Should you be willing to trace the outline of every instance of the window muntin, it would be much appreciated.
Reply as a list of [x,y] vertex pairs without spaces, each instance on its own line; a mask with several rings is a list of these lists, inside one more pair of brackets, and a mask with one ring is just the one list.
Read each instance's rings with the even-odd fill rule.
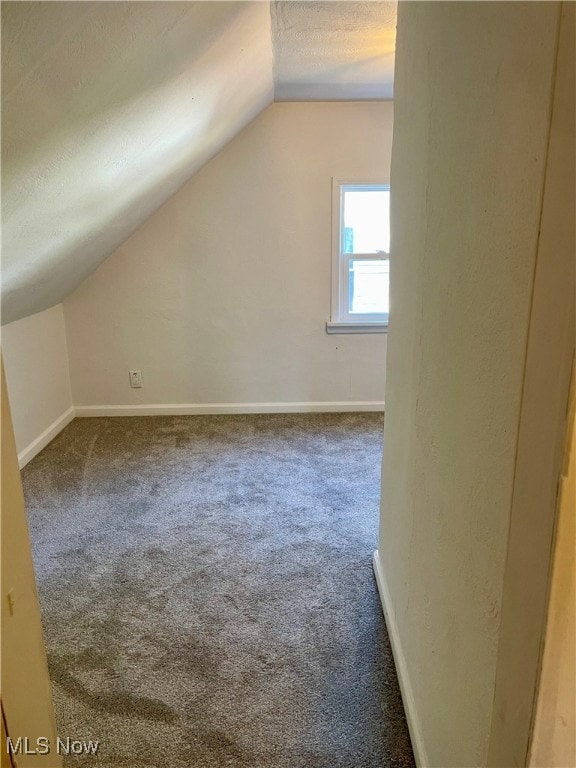
[[390,237],[389,214],[390,188],[387,184],[348,183],[334,180],[334,234],[332,312],[332,322],[346,324],[387,323],[389,312],[389,259]]

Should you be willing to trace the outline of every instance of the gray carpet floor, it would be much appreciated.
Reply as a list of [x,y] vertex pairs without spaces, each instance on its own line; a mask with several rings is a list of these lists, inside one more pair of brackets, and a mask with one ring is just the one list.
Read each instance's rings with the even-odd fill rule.
[[76,419],[22,471],[60,737],[99,739],[98,757],[68,757],[66,765],[153,768],[411,768],[414,764],[394,666],[370,563],[377,536],[382,417],[376,413]]

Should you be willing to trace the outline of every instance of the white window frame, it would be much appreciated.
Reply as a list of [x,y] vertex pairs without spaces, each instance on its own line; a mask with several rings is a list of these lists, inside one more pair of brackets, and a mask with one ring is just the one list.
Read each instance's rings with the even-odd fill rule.
[[390,185],[380,179],[348,179],[332,178],[332,269],[331,314],[330,320],[326,325],[326,332],[331,333],[386,333],[388,328],[389,313],[381,313],[351,314],[348,309],[349,305],[349,266],[351,259],[376,260],[380,261],[384,258],[389,258],[389,254],[375,253],[366,254],[354,253],[344,253],[343,242],[344,229],[341,225],[343,220],[344,188],[353,187],[359,190],[390,190]]

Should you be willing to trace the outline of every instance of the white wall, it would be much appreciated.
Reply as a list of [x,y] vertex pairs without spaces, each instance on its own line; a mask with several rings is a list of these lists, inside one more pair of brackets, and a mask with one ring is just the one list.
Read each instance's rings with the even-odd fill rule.
[[419,764],[442,767],[486,766],[490,741],[504,577],[528,330],[548,140],[559,12],[558,3],[402,3],[399,10],[396,65],[394,148],[392,171],[391,315],[378,568],[381,589],[396,653]]
[[62,304],[4,326],[1,330],[1,342],[17,449],[21,466],[39,452],[73,417],[66,338]]
[[[378,177],[388,182],[392,132],[392,103],[274,103],[199,172],[65,301],[73,396],[76,407],[121,405],[184,404],[323,403],[327,407],[355,407],[355,403],[384,401],[386,335],[327,336],[324,328],[330,312],[331,225],[331,177]],[[128,369],[142,369],[144,388],[129,388]]]

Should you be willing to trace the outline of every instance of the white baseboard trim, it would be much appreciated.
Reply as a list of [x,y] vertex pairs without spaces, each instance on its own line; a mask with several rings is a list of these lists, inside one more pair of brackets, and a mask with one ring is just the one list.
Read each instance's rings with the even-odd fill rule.
[[405,656],[402,649],[396,621],[389,592],[383,575],[378,550],[375,550],[373,560],[373,566],[379,594],[393,654],[413,750],[416,764],[420,768],[425,768],[430,765],[426,755],[419,719],[416,709]]
[[18,455],[18,459],[19,467],[22,468],[52,441],[75,417],[75,408],[72,406],[66,411],[24,449]]
[[161,404],[76,406],[75,411],[77,417],[130,416],[185,415],[247,414],[252,413],[297,413],[330,412],[384,412],[384,401],[347,401],[345,402],[290,402],[268,403],[235,403],[191,404]]

